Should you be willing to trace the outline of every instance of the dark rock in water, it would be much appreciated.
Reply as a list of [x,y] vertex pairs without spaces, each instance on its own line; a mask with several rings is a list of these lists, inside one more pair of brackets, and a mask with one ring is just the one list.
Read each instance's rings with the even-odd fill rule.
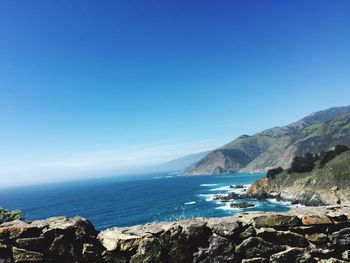
[[230,188],[233,189],[243,189],[244,187],[244,185],[240,184],[238,185],[230,185]]
[[257,237],[251,237],[249,238],[244,240],[241,244],[236,247],[236,253],[241,255],[244,259],[245,258],[264,257],[269,256],[272,254],[278,253],[284,249],[284,247],[265,241],[261,238]]
[[247,202],[244,202],[240,203],[234,203],[230,204],[230,207],[233,208],[245,208],[254,207],[255,205],[251,203]]
[[245,195],[242,195],[232,192],[224,195],[216,195],[214,198],[214,200],[218,200],[224,202],[228,202],[232,200],[246,199]]

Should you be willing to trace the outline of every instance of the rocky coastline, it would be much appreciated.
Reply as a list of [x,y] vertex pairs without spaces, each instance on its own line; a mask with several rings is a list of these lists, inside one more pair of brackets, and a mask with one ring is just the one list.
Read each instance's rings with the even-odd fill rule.
[[264,199],[273,198],[279,201],[288,201],[294,204],[300,204],[309,206],[326,205],[334,205],[350,202],[350,151],[348,147],[343,145],[338,145],[327,151],[316,154],[309,153],[302,156],[295,157],[291,166],[287,169],[277,168],[269,170],[266,177],[260,179],[253,183],[248,189],[245,196],[247,198]]
[[350,205],[339,205],[337,206],[299,207],[285,213],[267,213],[257,212],[243,213],[235,216],[219,218],[197,218],[175,222],[152,223],[138,226],[109,228],[101,232],[96,231],[94,227],[87,219],[80,217],[69,218],[59,217],[39,221],[27,222],[17,220],[0,225],[0,262],[5,263],[16,262],[20,263],[39,262],[75,263],[80,262],[85,263],[146,262],[254,262],[350,262]]

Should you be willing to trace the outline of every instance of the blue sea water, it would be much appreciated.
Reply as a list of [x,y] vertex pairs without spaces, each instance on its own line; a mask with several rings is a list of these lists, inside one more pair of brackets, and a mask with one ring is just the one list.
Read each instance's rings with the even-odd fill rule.
[[286,211],[290,209],[290,205],[280,202],[248,200],[257,206],[246,209],[233,209],[212,199],[213,194],[226,193],[229,185],[249,184],[265,175],[263,174],[232,174],[213,176],[195,176],[191,177],[181,176],[165,173],[159,173],[133,176],[108,178],[85,181],[70,182],[0,190],[0,205],[9,209],[18,209],[22,210],[26,219],[31,220],[42,219],[53,216],[71,216],[80,215],[89,219],[99,230],[114,226],[128,226],[156,221],[171,221],[175,219],[195,217],[220,217],[235,214],[244,211]]

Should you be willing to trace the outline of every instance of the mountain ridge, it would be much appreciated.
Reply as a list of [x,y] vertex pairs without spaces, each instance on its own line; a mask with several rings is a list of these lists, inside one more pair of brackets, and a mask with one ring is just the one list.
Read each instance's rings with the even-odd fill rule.
[[[286,168],[292,161],[295,156],[303,153],[302,146],[308,145],[301,140],[309,137],[313,139],[305,142],[317,143],[317,139],[316,132],[326,128],[320,126],[318,131],[316,126],[336,118],[350,113],[350,106],[344,106],[342,107],[334,107],[313,113],[297,121],[285,126],[271,128],[252,135],[243,135],[222,146],[214,150],[197,162],[190,165],[184,170],[184,174],[189,175],[208,175],[225,173],[244,172],[261,172],[279,166]],[[329,133],[324,135],[323,139],[319,137],[318,139],[326,141],[323,145],[322,149],[316,149],[319,151],[331,146],[335,146],[328,139],[332,137]],[[350,144],[349,135],[347,135],[344,142],[344,138],[336,141],[336,144]],[[305,128],[313,126],[311,130]]]

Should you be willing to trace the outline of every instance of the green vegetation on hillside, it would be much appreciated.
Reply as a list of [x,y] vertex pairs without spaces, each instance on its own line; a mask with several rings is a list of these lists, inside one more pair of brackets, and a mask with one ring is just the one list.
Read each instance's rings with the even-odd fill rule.
[[22,219],[22,214],[20,210],[8,211],[6,209],[0,208],[0,224],[7,222],[13,221],[14,220],[18,220]]

